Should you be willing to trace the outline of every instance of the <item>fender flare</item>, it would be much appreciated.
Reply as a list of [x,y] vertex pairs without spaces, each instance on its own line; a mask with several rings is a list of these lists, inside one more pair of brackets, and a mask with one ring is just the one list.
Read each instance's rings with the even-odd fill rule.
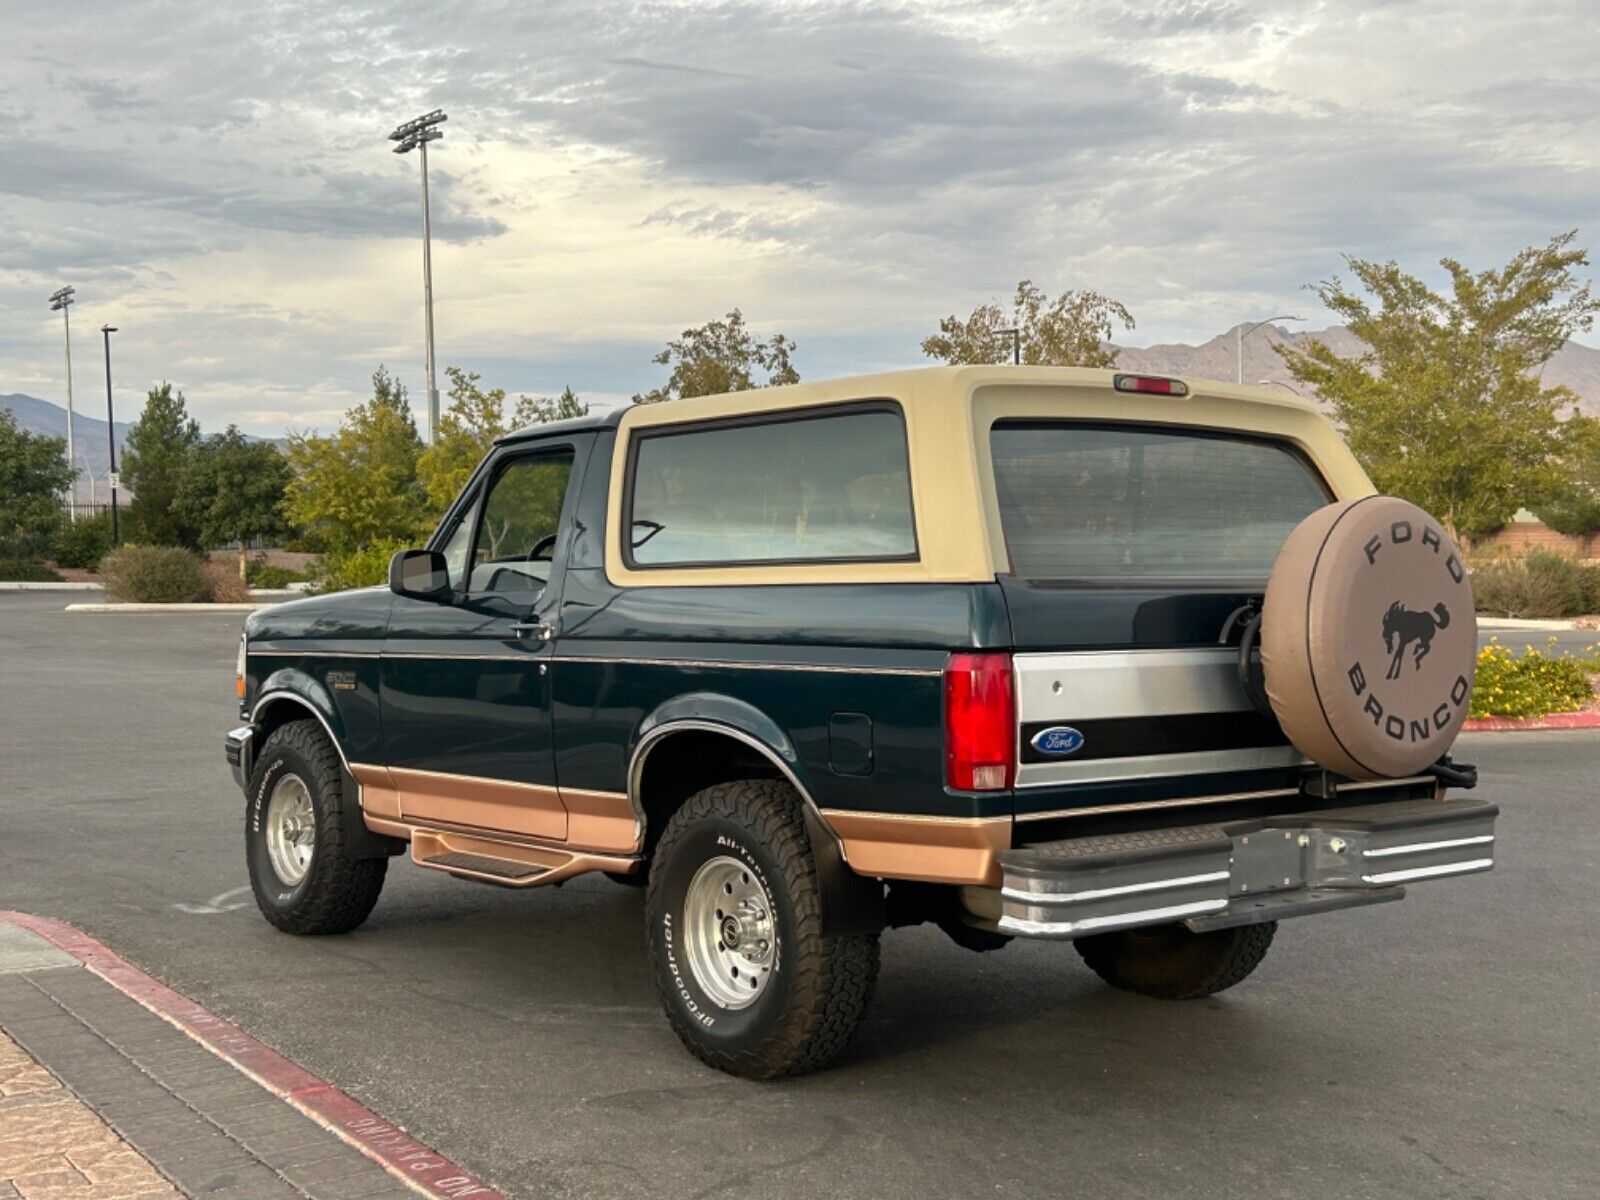
[[880,932],[886,922],[882,882],[859,874],[848,866],[842,841],[826,821],[808,787],[797,754],[783,729],[762,711],[747,702],[716,693],[701,692],[676,697],[653,710],[640,724],[630,747],[627,779],[628,795],[643,839],[647,821],[640,789],[644,766],[651,750],[675,733],[693,731],[716,733],[740,741],[767,759],[800,795],[819,886],[823,932],[827,936]]

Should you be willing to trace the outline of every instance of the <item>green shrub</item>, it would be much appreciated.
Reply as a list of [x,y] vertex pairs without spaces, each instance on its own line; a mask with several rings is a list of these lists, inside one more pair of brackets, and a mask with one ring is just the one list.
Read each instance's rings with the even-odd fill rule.
[[102,513],[65,524],[55,539],[52,549],[52,558],[58,566],[92,571],[112,548],[112,527],[110,513]]
[[1472,571],[1471,583],[1478,611],[1490,615],[1521,618],[1558,618],[1576,614],[1584,608],[1584,587],[1577,562],[1551,551],[1535,551],[1522,558],[1493,559],[1475,566]]
[[356,551],[340,554],[331,554],[320,560],[317,580],[314,589],[318,594],[372,586],[387,583],[389,561],[396,552],[410,547],[411,543],[398,540],[378,540]]
[[1497,716],[1522,718],[1577,711],[1592,699],[1594,694],[1585,662],[1571,657],[1554,655],[1555,641],[1552,637],[1547,653],[1528,646],[1521,659],[1495,639],[1480,651],[1469,713],[1473,717]]
[[1600,614],[1600,563],[1581,564],[1576,568],[1581,594],[1581,604],[1580,611],[1584,614]]
[[137,603],[173,603],[207,601],[212,596],[202,559],[190,550],[167,546],[123,546],[106,556],[101,565],[101,577],[108,596],[115,601]]
[[5,557],[0,559],[0,582],[59,582],[62,576],[42,562],[34,559]]
[[268,563],[262,555],[249,560],[247,567],[247,581],[251,587],[269,590],[286,588],[289,584],[304,581],[307,577],[303,574],[283,567]]

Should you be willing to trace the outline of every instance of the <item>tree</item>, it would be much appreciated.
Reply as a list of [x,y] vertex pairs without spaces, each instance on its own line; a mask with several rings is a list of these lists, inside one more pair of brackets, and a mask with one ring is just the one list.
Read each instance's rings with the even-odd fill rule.
[[[741,311],[736,307],[724,319],[686,330],[651,360],[672,367],[666,385],[632,397],[634,403],[648,403],[796,383],[800,377],[789,360],[795,343],[778,333],[760,343],[754,339],[745,325]],[[758,383],[757,372],[766,374]]]
[[128,517],[139,540],[154,544],[199,548],[199,530],[172,509],[191,455],[200,438],[199,426],[188,414],[182,392],[174,392],[171,384],[165,382],[149,391],[144,411],[128,432],[123,451],[120,475],[133,495]]
[[1563,446],[1558,465],[1560,482],[1552,495],[1543,503],[1534,505],[1534,511],[1545,524],[1562,533],[1578,537],[1587,537],[1600,531],[1600,420],[1580,415],[1568,420],[1563,428]]
[[504,417],[505,391],[500,388],[485,391],[478,386],[481,375],[447,366],[449,402],[440,419],[435,443],[423,451],[419,463],[419,474],[430,508],[441,512],[449,506],[495,441],[507,432]]
[[1458,537],[1477,538],[1502,526],[1522,504],[1538,504],[1559,491],[1561,461],[1567,446],[1560,417],[1577,401],[1570,389],[1543,387],[1537,372],[1575,332],[1590,328],[1599,303],[1572,272],[1588,262],[1586,251],[1572,247],[1574,232],[1519,252],[1504,268],[1473,273],[1451,258],[1440,261],[1450,280],[1450,294],[1440,294],[1394,264],[1346,258],[1363,296],[1335,277],[1311,288],[1370,349],[1358,359],[1342,359],[1325,345],[1313,341],[1303,349],[1277,346],[1295,379],[1313,386],[1343,426],[1348,443],[1380,490],[1406,497],[1432,512]]
[[290,474],[289,464],[273,444],[248,440],[236,427],[230,425],[224,433],[213,435],[194,448],[172,507],[181,520],[197,529],[204,545],[231,543],[237,545],[240,579],[245,580],[247,572],[246,544],[252,537],[278,535],[288,531],[280,509]]
[[427,527],[427,495],[417,473],[422,449],[404,386],[381,366],[373,377],[373,397],[349,410],[339,430],[331,437],[297,434],[291,438],[288,454],[292,477],[285,489],[282,511],[291,523],[304,530],[308,541],[319,550],[347,554],[379,539],[415,539]]
[[1018,283],[1009,314],[995,303],[980,305],[965,321],[953,315],[940,320],[938,333],[920,343],[924,355],[951,364],[1007,363],[1013,361],[1013,329],[1018,330],[1023,364],[1107,368],[1114,366],[1119,351],[1107,344],[1117,322],[1127,329],[1135,328],[1134,318],[1122,304],[1095,291],[1065,291],[1053,301],[1028,279]]
[[589,405],[581,401],[568,385],[558,397],[531,398],[526,395],[519,397],[513,420],[514,427],[521,428],[584,416],[589,410]]
[[70,484],[75,474],[66,461],[64,439],[41,436],[19,428],[11,410],[0,410],[0,556],[36,556],[46,551],[61,519],[61,494]]

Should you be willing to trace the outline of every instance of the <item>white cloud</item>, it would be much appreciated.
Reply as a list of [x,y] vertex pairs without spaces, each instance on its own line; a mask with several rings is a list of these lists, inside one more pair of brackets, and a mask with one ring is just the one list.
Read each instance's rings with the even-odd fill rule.
[[[1422,271],[1445,253],[1485,266],[1566,228],[1600,226],[1600,47],[1588,3],[1379,2],[1313,5],[1216,0],[1127,3],[617,3],[324,5],[304,0],[242,10],[188,0],[8,7],[0,15],[8,67],[0,93],[0,390],[59,396],[59,328],[42,301],[62,281],[80,288],[79,328],[119,323],[118,377],[130,387],[171,377],[211,428],[233,418],[259,434],[333,422],[383,360],[421,394],[417,161],[390,155],[384,136],[396,122],[439,104],[451,115],[432,160],[440,355],[513,390],[624,395],[655,380],[650,351],[680,329],[740,304],[757,329],[781,328],[799,341],[802,372],[830,373],[917,361],[916,341],[940,315],[1006,292],[1024,274],[1049,288],[1091,286],[1121,297],[1138,315],[1140,341],[1190,339],[1272,311],[1316,312],[1302,285],[1338,270],[1342,253],[1397,258]],[[78,372],[97,364],[85,338]]]

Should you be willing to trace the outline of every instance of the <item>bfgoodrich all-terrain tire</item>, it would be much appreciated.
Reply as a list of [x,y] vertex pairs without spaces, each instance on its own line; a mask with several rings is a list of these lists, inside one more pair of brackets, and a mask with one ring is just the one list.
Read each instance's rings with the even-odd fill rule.
[[758,1080],[821,1069],[845,1047],[868,1004],[879,965],[878,935],[823,936],[816,872],[799,798],[788,784],[773,780],[750,780],[716,785],[692,796],[668,822],[654,856],[646,900],[648,935],[658,993],[673,1028],[690,1051],[714,1068]]
[[287,722],[269,736],[253,768],[247,800],[246,849],[252,889],[262,914],[278,929],[295,934],[331,934],[351,931],[365,920],[377,902],[386,875],[387,858],[351,859],[344,850],[343,805],[355,802],[344,795],[338,755],[319,726],[311,720]]
[[1268,922],[1197,934],[1178,924],[1106,933],[1076,940],[1073,944],[1087,965],[1111,986],[1156,998],[1177,1000],[1198,998],[1218,993],[1244,980],[1264,958],[1276,931],[1276,922]]

